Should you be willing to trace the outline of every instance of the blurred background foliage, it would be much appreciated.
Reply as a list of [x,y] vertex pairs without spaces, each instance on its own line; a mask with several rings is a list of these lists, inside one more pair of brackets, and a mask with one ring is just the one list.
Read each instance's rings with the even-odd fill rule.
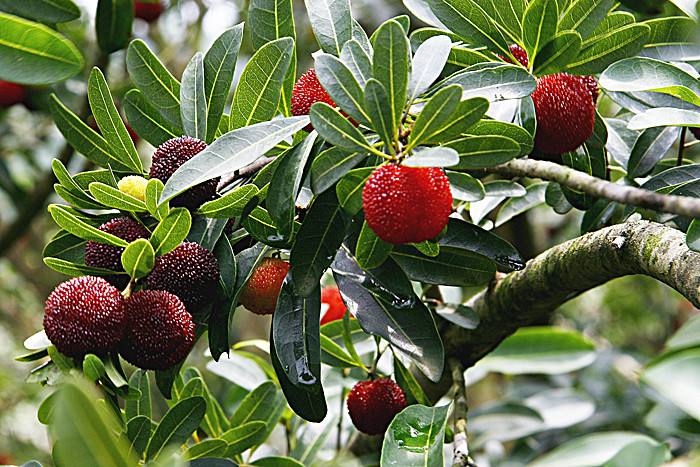
[[[479,425],[479,411],[487,415],[489,405],[506,401],[532,402],[534,396],[562,388],[582,395],[577,406],[582,412],[559,413],[559,422],[530,434],[525,426],[501,421],[495,436],[487,436],[476,448],[482,459],[495,465],[519,465],[519,453],[544,452],[585,432],[608,430],[626,430],[644,433],[668,442],[673,452],[689,452],[686,465],[700,465],[700,453],[692,449],[700,437],[700,425],[639,385],[638,372],[642,365],[659,352],[667,338],[698,311],[677,293],[650,278],[630,277],[610,282],[567,303],[554,316],[551,324],[582,331],[598,348],[595,363],[581,370],[560,376],[516,376],[470,371],[469,405],[476,415],[472,423],[489,431],[487,418]],[[45,298],[64,277],[44,266],[40,252],[58,228],[44,210],[46,196],[52,158],[64,154],[71,174],[88,168],[84,159],[68,154],[63,140],[48,114],[48,96],[52,91],[70,108],[79,109],[85,100],[87,77],[93,64],[107,65],[106,74],[117,103],[132,86],[127,79],[124,51],[116,52],[107,59],[97,50],[94,23],[97,0],[74,0],[83,9],[81,19],[59,25],[59,30],[75,43],[87,61],[82,74],[55,86],[31,86],[24,104],[0,110],[0,463],[21,463],[34,459],[50,466],[50,443],[45,427],[36,420],[37,406],[51,390],[24,382],[30,366],[12,359],[23,353],[22,338],[40,330]],[[132,37],[144,39],[176,77],[180,74],[195,51],[206,50],[222,30],[246,20],[246,0],[171,0],[165,13],[154,23],[135,20]],[[581,213],[573,212],[561,217],[545,207],[528,211],[497,230],[528,258],[579,233]],[[370,32],[388,18],[408,13],[400,0],[353,0],[353,16]],[[294,1],[299,63],[296,72],[299,76],[314,64],[310,54],[318,49],[302,1]],[[230,413],[248,391],[212,373],[203,372],[211,391]],[[622,7],[634,12],[640,19],[681,13],[673,4],[659,0],[624,0]],[[239,313],[234,320],[239,339],[266,338],[269,324],[266,318]],[[236,71],[239,76],[253,49],[247,28]],[[689,145],[683,157],[700,163],[697,143],[688,134]],[[201,368],[205,367],[204,346],[193,352],[189,362]],[[618,108],[604,97],[599,107],[605,116],[613,116]],[[140,140],[138,148],[146,166],[154,148]],[[284,436],[271,437],[271,442],[284,447]],[[426,26],[412,18],[411,29]],[[652,411],[656,403],[662,410]],[[160,411],[168,409],[163,401]]]

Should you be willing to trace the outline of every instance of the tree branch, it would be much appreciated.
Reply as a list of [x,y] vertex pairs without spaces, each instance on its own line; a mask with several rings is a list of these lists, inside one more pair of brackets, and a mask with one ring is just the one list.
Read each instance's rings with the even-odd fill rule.
[[528,177],[557,182],[574,190],[586,193],[596,197],[615,201],[620,203],[691,218],[700,218],[700,199],[691,197],[661,194],[648,190],[613,183],[552,162],[528,159],[515,159],[504,164],[483,169],[484,172],[494,173],[508,177]]
[[467,425],[467,415],[468,409],[466,391],[466,387],[464,377],[464,370],[459,360],[453,357],[448,362],[455,390],[455,407],[453,415],[454,423],[454,446],[453,467],[476,467],[469,455]]
[[693,252],[686,246],[684,234],[678,230],[648,221],[637,221],[613,226],[590,233],[551,248],[528,262],[524,269],[506,274],[498,273],[490,285],[467,302],[480,318],[480,323],[476,329],[468,330],[441,319],[439,324],[447,358],[456,357],[466,369],[474,364],[520,327],[547,319],[557,307],[579,294],[615,278],[635,274],[643,274],[657,279],[678,291],[695,306],[700,308],[700,253]]

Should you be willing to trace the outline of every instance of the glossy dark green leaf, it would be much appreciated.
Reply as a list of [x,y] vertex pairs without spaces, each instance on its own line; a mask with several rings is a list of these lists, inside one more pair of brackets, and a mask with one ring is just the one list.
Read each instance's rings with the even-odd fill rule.
[[268,122],[262,122],[257,124],[231,131],[219,138],[206,148],[181,165],[168,180],[161,196],[161,201],[169,199],[191,187],[205,181],[237,170],[253,162],[281,141],[304,127],[308,122],[308,116],[284,118]]
[[[277,227],[266,209],[257,206],[253,210],[243,221],[241,225],[253,238],[270,246],[280,248],[290,248],[293,240],[293,233],[287,236],[281,235],[278,231]],[[296,229],[299,224],[295,222],[293,231]]]
[[136,39],[129,44],[126,57],[127,68],[130,76],[136,86],[143,94],[157,109],[160,114],[169,124],[178,129],[179,137],[182,133],[182,123],[180,111],[180,84],[165,67],[142,40]]
[[365,221],[359,235],[356,248],[356,259],[359,266],[363,269],[371,269],[379,266],[387,259],[393,248],[393,245],[380,239]]
[[181,136],[182,131],[169,123],[160,115],[158,111],[144,96],[142,92],[137,89],[132,89],[126,93],[124,100],[124,109],[130,125],[135,132],[142,138],[156,148],[170,139]]
[[556,34],[559,15],[557,1],[555,0],[531,0],[526,10],[523,19],[523,24],[527,25],[523,29],[523,39],[524,47],[530,60],[536,59],[536,55],[545,44]]
[[151,417],[151,407],[150,384],[146,370],[138,370],[133,373],[129,380],[129,385],[140,390],[142,396],[138,399],[125,401],[125,412],[127,421],[139,416]]
[[393,117],[393,127],[398,129],[406,101],[409,73],[409,45],[405,30],[393,19],[382,24],[377,30],[372,37],[376,44],[383,44],[375,49],[373,61],[373,78],[377,79],[384,87],[389,100],[389,104]]
[[191,213],[185,208],[173,208],[158,225],[150,237],[150,242],[153,247],[156,256],[161,256],[173,250],[182,243],[188,235],[192,222]]
[[48,210],[56,223],[69,232],[77,236],[86,240],[91,240],[116,246],[125,247],[129,244],[122,239],[106,232],[101,231],[81,220],[72,213],[65,207],[58,205],[50,205]]
[[198,396],[182,400],[170,408],[158,425],[149,442],[146,451],[146,460],[156,460],[164,450],[170,446],[178,446],[186,442],[199,425],[204,417],[206,410],[206,403],[204,397]]
[[296,203],[305,173],[305,168],[315,146],[316,134],[312,133],[294,148],[277,157],[282,159],[278,164],[276,168],[268,190],[266,205],[269,213],[281,235],[287,237],[291,235],[296,214]]
[[350,5],[350,0],[305,0],[306,7],[313,32],[320,46],[323,51],[339,57],[343,46],[346,42],[353,38],[353,26]]
[[483,285],[492,279],[496,271],[496,264],[490,259],[480,254],[462,249],[449,247],[441,247],[438,255],[433,257],[427,256],[408,246],[399,246],[392,249],[391,256],[402,268],[410,279],[421,282],[439,285],[462,286],[470,286]]
[[367,271],[360,268],[353,257],[344,249],[340,249],[332,266],[335,278],[348,309],[357,319],[364,331],[382,337],[411,359],[421,371],[433,381],[437,381],[442,373],[444,362],[443,346],[429,311],[414,293],[410,282],[396,262],[389,257],[380,267]]
[[536,89],[536,80],[528,71],[521,66],[506,64],[491,63],[475,65],[451,76],[442,83],[442,87],[458,84],[463,87],[462,99],[477,97],[483,97],[493,102],[505,99],[517,99],[529,96]]
[[237,301],[243,287],[248,281],[252,275],[255,269],[265,256],[265,254],[269,251],[270,247],[262,243],[258,243],[250,248],[244,250],[236,255],[236,266],[237,270],[236,287],[236,291],[234,295],[234,302]]
[[81,196],[74,192],[67,189],[63,185],[59,184],[54,184],[54,190],[58,196],[59,196],[71,205],[77,208],[82,209],[104,209],[104,206],[102,204],[95,201],[89,201],[85,200],[83,196]]
[[614,0],[580,0],[572,3],[563,13],[559,24],[559,31],[572,30],[577,31],[583,39],[585,38],[595,30],[612,8],[614,4]]
[[502,207],[494,224],[498,226],[503,224],[514,217],[534,207],[545,202],[545,193],[547,182],[543,182],[527,186],[527,194],[521,197],[513,198],[509,199]]
[[202,140],[206,140],[208,119],[207,114],[208,107],[206,100],[204,70],[204,59],[202,53],[197,51],[190,61],[183,72],[180,93],[182,124],[185,135]]
[[227,222],[225,219],[213,219],[201,216],[195,216],[192,221],[192,224],[186,238],[187,241],[194,242],[211,251],[220,237]]
[[240,425],[236,425],[221,436],[221,439],[227,442],[226,457],[233,457],[239,455],[250,448],[263,442],[267,438],[266,424],[259,421],[254,421]]
[[489,101],[481,96],[463,100],[459,103],[456,110],[450,117],[447,123],[424,142],[424,144],[442,144],[455,139],[468,132],[472,132],[471,128],[482,118],[489,107]]
[[565,214],[570,211],[573,207],[569,202],[563,192],[562,186],[555,182],[549,182],[545,191],[545,202],[558,214]]
[[146,204],[142,201],[109,185],[98,182],[94,182],[89,185],[90,192],[94,198],[105,206],[125,211],[142,212],[148,211]]
[[336,56],[329,54],[321,54],[315,57],[315,70],[318,80],[334,102],[343,110],[358,122],[366,126],[370,126],[370,116],[365,110],[363,94],[363,90],[350,69]]
[[325,191],[331,187],[347,173],[351,169],[358,165],[361,161],[367,157],[367,153],[353,153],[336,147],[332,147],[324,151],[314,158],[310,169],[311,185],[313,192],[317,195]]
[[498,165],[506,162],[518,156],[521,151],[521,147],[517,142],[510,138],[498,135],[482,136],[471,136],[471,135],[450,142],[444,146],[454,149],[458,154],[460,158],[460,162],[454,167],[457,169],[476,169]]
[[42,253],[43,257],[53,257],[76,263],[84,263],[85,255],[85,247],[86,241],[64,230],[59,230],[45,247]]
[[234,293],[236,281],[236,265],[234,253],[230,243],[226,235],[222,235],[217,242],[213,252],[219,264],[220,272],[220,283],[226,297],[231,297]]
[[469,135],[485,136],[494,135],[500,135],[511,139],[517,142],[520,146],[520,150],[518,157],[529,154],[532,150],[534,146],[533,138],[532,134],[520,126],[509,123],[492,120],[482,120],[468,130]]
[[369,177],[374,169],[373,167],[368,167],[350,170],[336,185],[336,191],[338,200],[343,208],[349,215],[353,216],[358,213],[362,206],[362,192],[366,181]]
[[414,54],[411,65],[411,72],[407,97],[408,102],[413,102],[417,97],[426,91],[437,79],[440,75],[449,57],[452,45],[451,39],[445,35],[438,35],[427,39],[418,47]]
[[361,132],[351,123],[336,109],[323,102],[318,102],[312,105],[309,115],[313,126],[320,136],[328,142],[334,145],[353,152],[366,152],[379,153],[376,149],[372,147]]
[[127,423],[127,428],[126,433],[127,437],[131,443],[130,451],[134,453],[140,459],[146,449],[150,438],[152,426],[152,421],[147,416],[140,415],[130,419]]
[[418,383],[413,375],[398,358],[394,357],[394,375],[397,383],[403,390],[406,396],[407,405],[419,404],[427,406],[431,405],[425,393],[422,388]]
[[369,78],[365,86],[364,106],[372,123],[371,126],[379,136],[385,146],[391,154],[395,154],[393,141],[395,136],[396,128],[391,109],[389,97],[385,88],[377,79]]
[[266,122],[276,115],[280,98],[280,92],[291,58],[294,47],[294,40],[289,37],[284,37],[268,43],[256,51],[246,66],[240,78],[234,94],[230,119],[230,129],[237,129],[261,122]]
[[576,60],[570,63],[565,70],[573,74],[583,75],[599,73],[615,62],[634,55],[641,50],[650,31],[649,26],[642,24],[631,24],[615,30],[609,34],[603,35],[590,44],[585,43]]
[[653,127],[643,131],[635,143],[627,165],[628,177],[635,178],[648,174],[661,159],[665,156],[676,140],[680,129],[676,127]]
[[541,50],[535,57],[533,71],[536,75],[544,75],[557,73],[565,68],[567,64],[573,61],[577,56],[580,50],[582,41],[580,35],[574,31],[563,31],[553,37],[543,45]]
[[399,465],[407,467],[438,467],[444,465],[443,450],[446,423],[451,404],[440,407],[428,407],[421,405],[413,405],[408,407],[395,417],[387,430],[383,444],[381,461],[383,465]]
[[446,246],[466,249],[480,254],[490,258],[499,264],[514,269],[522,269],[525,263],[521,256],[511,244],[492,233],[470,223],[458,219],[450,218],[448,222],[447,231],[445,235],[439,242],[441,246]]
[[[207,110],[207,129],[205,142],[209,144],[214,140],[231,88],[243,32],[243,24],[241,23],[223,32],[214,42],[204,56],[204,79]],[[253,16],[254,6],[258,2],[252,2],[249,11],[249,15]]]
[[58,23],[71,21],[79,18],[81,14],[80,8],[71,0],[26,0],[19,2],[8,0],[0,0],[0,6],[9,12],[15,13],[24,17],[48,23]]
[[459,172],[446,171],[450,184],[450,189],[454,200],[469,202],[482,200],[485,196],[485,191],[481,182],[477,179],[468,174]]
[[131,38],[132,25],[134,17],[134,10],[131,0],[98,0],[95,27],[98,45],[103,52],[110,53],[120,50],[126,47]]
[[50,84],[68,79],[80,72],[84,64],[83,57],[73,43],[49,27],[11,15],[0,12],[0,79],[25,84],[39,85]]
[[436,138],[448,125],[453,123],[451,118],[457,109],[460,103],[462,92],[462,88],[457,85],[452,85],[441,89],[430,98],[416,120],[409,136],[409,147],[414,147]]

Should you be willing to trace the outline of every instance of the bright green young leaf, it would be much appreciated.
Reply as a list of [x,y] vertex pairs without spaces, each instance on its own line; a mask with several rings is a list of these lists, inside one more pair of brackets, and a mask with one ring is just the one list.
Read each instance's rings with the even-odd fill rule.
[[129,0],[98,0],[96,17],[95,22],[95,30],[98,44],[101,50],[106,53],[113,53],[126,47],[132,35],[132,25],[134,18],[134,11],[132,2]]
[[254,421],[240,425],[236,425],[221,436],[221,439],[227,442],[228,446],[226,452],[226,457],[233,457],[239,455],[250,448],[263,442],[267,438],[266,424],[260,421]]
[[364,107],[372,123],[371,126],[379,136],[383,143],[388,149],[390,154],[395,154],[393,142],[396,129],[389,98],[386,89],[383,84],[374,78],[369,78],[365,86],[364,101]]
[[162,221],[169,211],[169,203],[158,204],[162,192],[164,187],[162,182],[156,178],[148,180],[144,196],[145,203],[150,214],[154,216],[157,220]]
[[182,135],[180,129],[170,124],[160,115],[158,111],[144,96],[138,89],[132,89],[126,93],[124,100],[124,107],[128,121],[133,130],[141,137],[153,146],[157,147],[168,140]]
[[395,417],[387,431],[383,442],[381,459],[382,465],[400,465],[404,467],[440,467],[444,465],[443,450],[446,424],[451,405],[449,404],[441,407],[428,407],[421,405],[413,405],[408,407]]
[[161,256],[175,249],[187,236],[190,230],[192,219],[190,212],[185,208],[180,207],[170,210],[169,212],[158,225],[153,232],[150,238],[150,242],[153,247],[156,256]]
[[63,36],[47,26],[23,19],[15,16],[0,12],[0,79],[25,84],[39,85],[50,84],[68,79],[80,72],[84,64],[83,57],[75,46]]
[[349,152],[337,147],[332,147],[324,151],[314,158],[310,169],[311,185],[313,192],[317,195],[331,187],[351,169],[358,165],[361,161],[367,157],[367,153],[357,153]]
[[[89,209],[101,209],[102,207],[95,199],[83,190],[71,176],[66,168],[57,158],[52,161],[52,167],[54,174],[59,182],[61,187],[63,188],[74,197],[80,200]],[[60,196],[61,194],[57,188],[57,192]]]
[[398,129],[406,101],[409,72],[409,53],[410,47],[404,29],[395,21],[391,20],[382,24],[377,30],[372,37],[376,44],[381,44],[381,47],[375,48],[373,63],[373,77],[383,85],[386,91],[393,117],[393,127]]
[[353,23],[351,15],[350,0],[305,0],[306,7],[314,34],[322,50],[336,56],[340,55],[342,48],[345,43],[353,38]]
[[203,141],[206,139],[208,118],[207,113],[208,106],[206,101],[204,69],[204,59],[201,52],[197,52],[192,58],[183,72],[180,93],[182,124],[185,135],[193,137]]
[[141,238],[129,244],[122,254],[121,261],[124,269],[130,277],[137,279],[145,276],[153,269],[154,265],[155,255],[154,250],[148,240]]
[[392,250],[393,245],[380,239],[365,221],[359,235],[356,248],[356,259],[359,266],[363,269],[372,269],[381,265],[388,257]]
[[255,185],[251,184],[246,184],[226,194],[220,198],[208,202],[199,207],[197,212],[202,215],[214,218],[230,218],[240,216],[243,212],[245,207],[248,203],[259,191]]
[[90,267],[62,259],[50,257],[44,257],[43,261],[47,266],[56,271],[70,276],[77,277],[85,275],[91,275],[98,276],[114,274],[114,272],[107,269]]
[[127,211],[142,212],[149,211],[146,205],[143,201],[108,185],[98,182],[92,182],[89,187],[91,193],[93,197],[106,206],[113,208]]
[[321,348],[321,362],[336,368],[350,368],[361,367],[363,366],[361,362],[353,359],[344,349],[322,333],[320,336]]
[[452,85],[441,89],[430,98],[416,120],[409,136],[409,148],[424,144],[428,141],[432,140],[444,130],[449,124],[453,123],[451,118],[459,106],[462,94],[462,88],[457,85]]
[[355,152],[370,152],[378,154],[378,150],[371,146],[362,133],[351,123],[336,109],[323,102],[318,102],[312,105],[310,112],[311,123],[320,136],[328,142],[336,146]]
[[86,378],[91,382],[96,382],[105,375],[105,370],[104,365],[100,359],[95,354],[89,354],[84,357],[83,362],[83,372]]
[[333,55],[324,53],[316,56],[315,63],[315,71],[319,81],[328,94],[337,105],[349,115],[358,122],[366,126],[370,126],[370,117],[364,108],[364,98],[362,88],[349,68],[338,58]]
[[229,446],[226,440],[220,439],[206,439],[188,448],[183,455],[183,460],[186,460],[202,458],[216,458],[225,457]]
[[550,39],[547,43],[544,44],[539,52],[535,57],[533,71],[534,75],[544,75],[557,73],[565,68],[567,64],[574,60],[577,57],[581,47],[581,37],[576,31],[563,31]]
[[128,242],[114,235],[101,231],[78,218],[64,206],[56,205],[49,205],[48,210],[56,223],[69,232],[77,236],[86,240],[90,240],[102,243],[106,243],[115,246],[124,247],[128,246]]
[[523,40],[526,51],[531,62],[543,46],[556,34],[559,15],[557,1],[555,0],[531,0],[523,17]]
[[146,451],[146,460],[156,460],[165,449],[171,446],[178,446],[186,442],[200,424],[206,412],[206,403],[204,398],[200,396],[193,397],[181,400],[166,413],[153,434],[148,444]]

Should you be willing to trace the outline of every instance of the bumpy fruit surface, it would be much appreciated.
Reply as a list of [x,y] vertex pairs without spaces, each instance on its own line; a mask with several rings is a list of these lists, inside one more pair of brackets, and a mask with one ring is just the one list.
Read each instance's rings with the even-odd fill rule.
[[143,369],[158,370],[165,370],[179,363],[188,355],[194,344],[194,324],[191,316],[186,310],[184,305],[178,297],[166,291],[147,290],[138,292],[125,300],[124,305],[124,312],[126,327],[124,338],[119,345],[119,352],[124,359],[135,366]]
[[[206,143],[195,138],[186,136],[170,139],[158,147],[154,154],[149,177],[161,180],[164,184],[181,165],[206,148]],[[172,207],[181,206],[194,211],[203,203],[212,199],[215,195],[219,177],[199,184],[178,195],[169,202]]]
[[[322,86],[318,79],[314,69],[312,68],[299,78],[293,87],[291,101],[291,113],[295,116],[308,115],[313,104],[317,102],[323,102],[331,106],[336,107],[335,103]],[[303,130],[309,132],[313,130],[313,126],[309,124]]]
[[593,76],[587,75],[589,76],[583,76],[579,77],[581,81],[588,89],[590,93],[593,100],[594,106],[597,101],[599,94],[599,88],[597,82]]
[[0,80],[0,108],[8,107],[23,102],[26,96],[26,89],[23,85],[11,82]]
[[146,187],[148,180],[140,176],[132,175],[124,177],[120,180],[117,185],[120,191],[127,194],[132,196],[142,201],[146,200],[145,199],[145,195]]
[[144,20],[148,22],[152,22],[159,18],[166,6],[161,2],[157,2],[153,3],[149,2],[144,2],[134,1],[134,14],[135,18],[139,18]]
[[[514,58],[522,65],[527,68],[529,64],[529,59],[525,50],[517,44],[510,44],[509,49]],[[497,55],[508,63],[514,63],[510,58]]]
[[51,342],[61,353],[70,357],[80,357],[88,353],[104,354],[114,349],[121,340],[125,331],[123,307],[124,301],[120,291],[103,279],[92,276],[84,276],[74,278],[59,285],[49,296],[46,302],[43,324],[47,336]]
[[249,280],[242,289],[239,300],[242,305],[251,312],[262,315],[271,314],[275,312],[278,298],[282,284],[289,270],[290,266],[288,262],[278,258],[264,258],[254,271]]
[[360,431],[369,435],[383,434],[389,426],[394,417],[407,406],[404,392],[393,379],[381,378],[373,381],[362,381],[357,383],[350,392],[347,399],[348,411],[354,426]]
[[337,286],[327,286],[322,289],[321,294],[321,302],[329,305],[328,309],[321,319],[321,325],[337,320],[342,319],[347,309],[347,308],[343,301]]
[[382,240],[397,245],[408,243],[417,243],[436,237],[447,224],[452,205],[452,197],[448,179],[440,168],[412,167],[399,166],[394,164],[386,164],[374,170],[366,182],[363,191],[363,207],[367,223]]
[[214,255],[209,250],[194,242],[186,242],[181,244],[171,252],[157,258],[153,269],[146,279],[147,288],[153,290],[162,290],[167,291],[179,297],[189,312],[193,313],[199,310],[209,303],[215,297],[220,275],[220,270],[218,262]]
[[[92,241],[86,242],[86,251],[85,262],[86,266],[102,268],[120,272],[124,271],[121,260],[121,256],[125,248]],[[112,234],[130,243],[140,238],[150,238],[150,232],[141,224],[135,220],[129,217],[118,217],[100,226],[99,230]],[[130,278],[126,275],[113,275],[104,277],[106,280],[117,288],[122,289],[128,284]]]
[[554,154],[560,154],[574,150],[586,141],[593,131],[595,119],[595,104],[590,90],[582,81],[580,77],[562,73],[544,76],[537,80],[537,87],[531,96],[533,100],[537,119],[537,127],[534,142],[535,147],[545,153]]

